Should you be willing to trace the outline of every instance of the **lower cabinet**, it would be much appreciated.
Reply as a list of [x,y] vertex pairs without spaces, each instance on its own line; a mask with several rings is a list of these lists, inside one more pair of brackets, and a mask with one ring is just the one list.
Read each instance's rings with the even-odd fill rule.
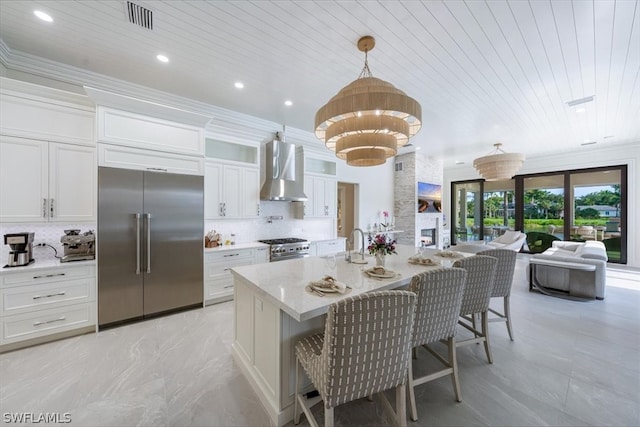
[[40,269],[23,269],[13,272],[4,272],[0,278],[0,351],[18,348],[22,342],[25,346],[36,343],[33,338],[45,342],[49,336],[53,339],[60,337],[55,335],[61,333],[71,334],[76,330],[83,332],[95,327],[97,315],[96,310],[96,288],[95,265],[71,265]]
[[252,248],[230,249],[214,249],[205,253],[204,270],[204,295],[205,305],[225,301],[232,300],[234,292],[233,285],[233,278],[230,269],[236,267],[261,263],[268,262],[268,247],[254,247]]
[[315,242],[311,242],[310,249],[310,256],[325,256],[337,254],[345,251],[345,238],[338,238],[338,239],[319,241]]

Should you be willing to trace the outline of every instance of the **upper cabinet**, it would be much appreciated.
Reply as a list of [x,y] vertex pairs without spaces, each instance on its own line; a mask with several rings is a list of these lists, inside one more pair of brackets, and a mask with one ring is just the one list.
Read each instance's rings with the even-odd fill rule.
[[6,78],[0,77],[0,133],[13,136],[59,142],[86,145],[95,145],[95,134],[94,130],[95,116],[95,108],[87,96],[68,92]]
[[198,127],[101,106],[97,106],[97,115],[99,151],[98,160],[100,166],[105,166],[141,170],[148,170],[181,174],[204,175],[204,130]]
[[[0,136],[0,222],[79,222],[96,220],[96,153],[94,147],[90,147],[6,136]],[[28,173],[25,173],[25,166],[28,166]]]
[[96,220],[96,156],[94,127],[95,111],[92,103],[86,96],[0,77],[0,222],[79,222]]
[[305,167],[304,190],[308,200],[301,203],[303,211],[302,215],[296,214],[297,218],[302,216],[307,218],[318,217],[324,218],[328,217],[335,218],[337,215],[337,190],[336,163],[332,161],[310,157],[305,158]]
[[254,218],[260,215],[260,205],[259,194],[260,177],[258,165],[258,146],[238,144],[210,139],[206,139],[205,190],[205,219],[223,219]]
[[136,148],[203,157],[205,152],[204,139],[204,129],[193,126],[105,107],[98,106],[97,111],[98,135],[98,142],[102,142]]

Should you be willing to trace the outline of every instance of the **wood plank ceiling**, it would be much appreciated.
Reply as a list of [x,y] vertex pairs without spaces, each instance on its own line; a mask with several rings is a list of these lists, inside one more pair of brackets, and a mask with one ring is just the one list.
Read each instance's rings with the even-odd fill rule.
[[[640,143],[640,5],[638,0],[430,1],[140,1],[135,3],[153,10],[153,30],[144,29],[126,21],[126,1],[0,1],[0,39],[5,44],[4,66],[20,70],[20,63],[38,57],[303,129],[312,132],[315,112],[344,86],[359,76],[365,56],[354,46],[361,35],[373,35],[378,43],[368,57],[373,76],[385,79],[419,101],[423,109],[423,130],[411,141],[425,152],[451,161],[470,161],[491,151],[493,142],[502,142],[504,150],[532,155],[610,145]],[[590,96],[595,96],[579,113],[566,102]],[[36,7],[50,14],[55,21],[49,25],[32,15]],[[170,57],[169,64],[161,64],[154,58],[160,52]],[[234,88],[235,80],[245,83],[243,91]],[[285,98],[294,102],[290,108],[283,105]]]

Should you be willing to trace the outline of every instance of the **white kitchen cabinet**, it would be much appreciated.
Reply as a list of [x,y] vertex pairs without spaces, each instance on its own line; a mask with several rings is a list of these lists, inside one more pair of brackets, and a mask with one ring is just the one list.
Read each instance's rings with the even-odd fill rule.
[[4,272],[0,278],[0,351],[9,350],[60,337],[63,332],[66,336],[74,333],[83,333],[94,329],[96,322],[96,277],[95,264],[78,263],[41,269],[26,267]]
[[119,110],[98,105],[97,112],[98,134],[98,142],[102,142],[136,148],[193,156],[204,157],[205,152],[204,129],[194,126]]
[[271,249],[267,246],[263,246],[265,247],[261,247],[255,248],[254,264],[258,264],[265,263],[269,262],[270,255],[269,250]]
[[315,256],[325,256],[334,255],[345,251],[345,238],[339,238],[337,239],[328,240],[312,242],[312,244],[315,248],[312,255]]
[[261,262],[269,262],[265,257],[268,256],[267,247],[242,248],[224,247],[217,249],[210,249],[205,251],[204,262],[204,299],[206,305],[213,303],[225,301],[233,299],[233,280],[230,269],[236,267],[255,264]]
[[66,143],[95,146],[95,134],[94,130],[95,116],[95,108],[93,102],[85,95],[73,93],[8,78],[0,77],[0,133],[13,136]]
[[0,135],[0,222],[80,222],[96,220],[96,151],[94,147],[66,144]]
[[232,164],[227,164],[215,161],[207,160],[205,166],[205,219],[217,219],[250,218],[259,216],[259,171],[257,167],[251,166],[243,166]]
[[204,175],[204,157],[199,157],[175,154],[116,145],[102,143],[98,145],[98,165],[102,166],[138,170],[145,170],[190,175],[196,175],[200,176]]
[[335,218],[337,215],[336,207],[337,187],[337,180],[333,178],[321,176],[309,175],[305,175],[304,186],[304,191],[308,198],[307,202],[303,202],[303,207],[304,211],[303,216],[309,218],[314,217],[323,218],[330,217]]

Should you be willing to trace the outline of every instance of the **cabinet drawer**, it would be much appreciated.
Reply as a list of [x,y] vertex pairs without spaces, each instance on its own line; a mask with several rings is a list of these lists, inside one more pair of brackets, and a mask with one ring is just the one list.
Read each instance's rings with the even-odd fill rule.
[[0,287],[4,288],[27,284],[37,284],[44,283],[59,282],[82,277],[95,278],[95,265],[87,265],[85,266],[63,267],[54,267],[45,269],[6,273],[1,276]]
[[38,311],[39,312],[13,315],[2,318],[2,342],[3,344],[25,340],[93,325],[96,323],[95,308],[95,303],[91,302],[84,304],[78,304],[70,306]]
[[227,250],[215,252],[209,252],[205,253],[205,263],[216,262],[214,261],[224,260],[244,258],[252,258],[254,255],[253,249],[238,249],[236,250]]
[[222,277],[211,279],[205,281],[205,301],[224,297],[228,297],[230,300],[233,296],[233,278],[230,276],[226,277]]
[[94,300],[95,278],[82,278],[61,282],[57,282],[38,285],[29,285],[12,287],[0,291],[0,316],[12,315],[25,312],[51,308],[92,301]]
[[335,254],[340,252],[344,252],[345,248],[345,239],[335,239],[337,240],[317,242],[317,256],[322,256]]
[[240,258],[232,258],[210,262],[205,264],[205,279],[213,277],[217,275],[224,274],[230,275],[230,268],[248,265],[250,265],[254,263],[253,257],[244,257]]

